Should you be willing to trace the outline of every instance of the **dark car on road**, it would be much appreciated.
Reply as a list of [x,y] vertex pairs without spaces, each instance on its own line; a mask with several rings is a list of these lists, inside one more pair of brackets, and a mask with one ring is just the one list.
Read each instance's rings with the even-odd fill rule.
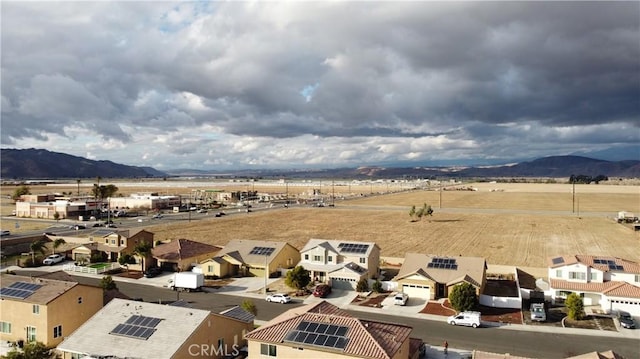
[[323,298],[327,296],[331,293],[331,287],[328,285],[324,284],[320,284],[314,289],[313,294],[316,298],[317,297]]
[[622,328],[633,329],[635,328],[635,322],[634,320],[629,313],[621,311],[618,314],[618,319]]

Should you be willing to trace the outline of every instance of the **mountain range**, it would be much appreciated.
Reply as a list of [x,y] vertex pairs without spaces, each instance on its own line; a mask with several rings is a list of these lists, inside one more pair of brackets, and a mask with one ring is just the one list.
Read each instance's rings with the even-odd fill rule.
[[263,170],[211,171],[182,169],[163,172],[149,167],[128,166],[110,161],[97,161],[42,149],[2,149],[0,153],[1,175],[3,181],[21,179],[54,179],[75,178],[155,178],[191,176],[198,177],[292,178],[348,178],[355,179],[378,178],[431,178],[435,177],[468,178],[535,177],[567,177],[575,175],[640,178],[640,160],[610,161],[574,155],[545,157],[513,164],[488,166],[430,166],[392,167],[372,166],[353,168],[342,168],[315,170]]

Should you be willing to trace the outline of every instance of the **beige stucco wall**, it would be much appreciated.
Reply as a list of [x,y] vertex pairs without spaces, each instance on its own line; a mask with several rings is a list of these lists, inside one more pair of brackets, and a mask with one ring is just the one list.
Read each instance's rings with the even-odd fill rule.
[[[103,294],[101,288],[77,285],[46,305],[40,303],[39,314],[33,314],[33,303],[16,300],[6,299],[0,301],[0,320],[4,322],[10,322],[12,326],[12,334],[0,333],[0,340],[15,341],[22,339],[26,341],[26,326],[36,327],[36,340],[42,342],[48,346],[55,346],[62,342],[63,338],[74,331],[101,308],[103,303]],[[53,338],[53,328],[62,324],[62,337]],[[82,303],[78,303],[78,298],[82,298]]]
[[[234,349],[238,350],[246,344],[244,337],[247,332],[253,330],[253,323],[246,323],[217,314],[211,314],[208,319],[203,322],[180,348],[172,358],[197,358],[201,357],[214,358],[221,358],[228,354],[234,354]],[[223,349],[218,349],[218,343],[219,339],[223,339],[225,344]]]
[[276,272],[280,268],[292,268],[299,262],[301,258],[300,253],[296,248],[290,245],[285,245],[282,249],[277,255],[269,264],[269,272],[272,273]]

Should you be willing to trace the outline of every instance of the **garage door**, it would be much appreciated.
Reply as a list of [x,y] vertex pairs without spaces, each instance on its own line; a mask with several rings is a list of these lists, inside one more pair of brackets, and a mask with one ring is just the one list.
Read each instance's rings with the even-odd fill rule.
[[409,295],[410,298],[418,298],[428,300],[430,297],[430,288],[429,286],[425,286],[410,284],[403,284],[402,289],[403,292]]
[[612,311],[623,311],[627,312],[636,317],[640,316],[640,301],[628,300],[611,300],[611,307]]
[[357,285],[357,283],[355,279],[349,278],[331,278],[331,287],[335,289],[348,290],[355,290]]

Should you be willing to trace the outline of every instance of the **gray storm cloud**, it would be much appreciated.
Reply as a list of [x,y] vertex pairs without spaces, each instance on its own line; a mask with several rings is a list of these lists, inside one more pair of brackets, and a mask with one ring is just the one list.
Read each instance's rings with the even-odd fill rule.
[[[263,166],[334,164],[380,161],[495,157],[518,153],[520,157],[560,154],[583,148],[636,143],[640,140],[640,2],[459,2],[447,3],[425,2],[310,2],[204,3],[176,2],[73,2],[51,3],[5,2],[2,6],[2,147],[42,147],[83,156],[89,138],[112,143],[101,151],[90,150],[116,162],[127,147],[128,163],[171,167],[217,163],[233,166],[259,164]],[[329,148],[309,147],[310,139]],[[56,146],[60,137],[67,140],[64,146]],[[246,144],[261,144],[261,151]],[[225,155],[224,161],[210,158]],[[192,158],[185,163],[185,152]]]

